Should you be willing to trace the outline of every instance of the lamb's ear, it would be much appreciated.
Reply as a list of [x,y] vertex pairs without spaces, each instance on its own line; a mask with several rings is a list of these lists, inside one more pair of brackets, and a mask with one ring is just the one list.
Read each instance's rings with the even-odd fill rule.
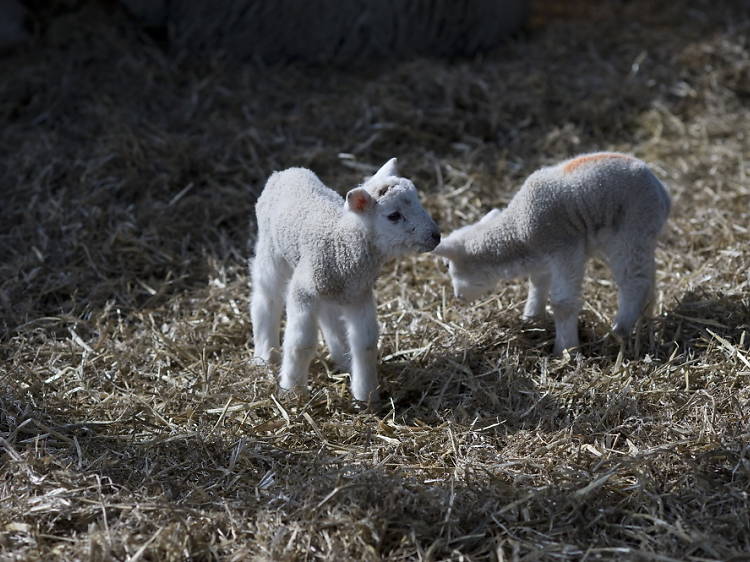
[[478,221],[483,223],[493,218],[499,214],[500,210],[496,208],[491,210],[484,216]]
[[463,251],[463,248],[460,240],[448,237],[444,239],[431,252],[437,255],[452,260],[459,258]]
[[370,209],[374,204],[374,200],[370,194],[362,187],[358,187],[349,191],[346,195],[346,201],[345,205],[348,210],[357,213],[363,213]]
[[397,162],[397,158],[393,157],[388,161],[367,181],[380,180],[392,176],[398,176]]

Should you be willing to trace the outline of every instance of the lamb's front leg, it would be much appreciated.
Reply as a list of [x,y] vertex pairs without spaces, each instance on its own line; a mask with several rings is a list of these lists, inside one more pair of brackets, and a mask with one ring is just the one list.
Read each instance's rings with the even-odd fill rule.
[[529,281],[528,294],[522,317],[523,320],[528,321],[543,317],[545,314],[545,309],[550,287],[550,274],[546,271],[540,271],[530,274]]
[[550,297],[555,325],[555,337],[554,354],[560,356],[565,349],[577,347],[579,343],[577,320],[581,307],[581,291],[586,257],[582,248],[559,257],[552,264],[550,270],[551,293]]
[[624,341],[628,339],[634,327],[643,313],[650,316],[654,308],[655,274],[654,247],[638,247],[634,245],[623,255],[617,256],[620,261],[611,260],[611,265],[618,288],[618,311],[612,331],[619,340]]
[[351,381],[352,393],[355,400],[370,403],[378,402],[377,352],[378,327],[374,297],[371,293],[364,296],[356,303],[344,305],[342,309],[343,316],[347,329],[351,359]]
[[315,298],[295,286],[291,286],[288,293],[287,302],[287,319],[283,345],[283,358],[280,372],[279,385],[283,390],[303,389],[307,386],[309,367],[317,346],[317,313],[319,304]]

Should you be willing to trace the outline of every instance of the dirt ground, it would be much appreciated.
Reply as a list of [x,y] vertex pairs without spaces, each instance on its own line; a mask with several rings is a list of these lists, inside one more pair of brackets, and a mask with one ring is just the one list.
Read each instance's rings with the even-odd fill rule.
[[[355,67],[260,66],[213,54],[199,60],[168,49],[106,2],[67,2],[38,22],[33,43],[0,61],[0,560],[105,560],[748,560],[750,551],[750,13],[747,2],[575,2],[568,9],[538,1],[531,29],[478,59],[363,62]],[[314,363],[309,398],[295,403],[276,398],[273,374],[252,365],[246,264],[254,200],[273,169],[307,166],[342,192],[394,155],[420,190],[424,203],[446,233],[507,202],[526,176],[540,166],[592,150],[621,150],[645,159],[670,190],[674,207],[658,253],[658,315],[621,351],[607,331],[615,310],[615,291],[606,267],[592,261],[586,279],[580,354],[552,358],[553,326],[521,324],[525,281],[502,282],[495,293],[469,306],[453,301],[445,268],[432,255],[415,256],[386,265],[377,287],[381,328],[380,367],[385,403],[378,413],[352,408],[346,375],[333,372],[322,348]]]

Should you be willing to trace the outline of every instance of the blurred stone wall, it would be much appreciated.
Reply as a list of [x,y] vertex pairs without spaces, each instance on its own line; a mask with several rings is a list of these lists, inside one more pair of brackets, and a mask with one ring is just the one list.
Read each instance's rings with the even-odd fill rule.
[[219,50],[240,58],[254,58],[269,62],[300,60],[311,62],[346,62],[375,57],[395,57],[414,54],[445,55],[472,55],[492,47],[509,34],[520,28],[528,18],[530,0],[211,0],[121,0],[131,12],[147,26],[166,30],[171,46],[192,51]]
[[0,51],[9,49],[25,41],[29,37],[25,28],[25,9],[19,1],[15,0],[0,0]]

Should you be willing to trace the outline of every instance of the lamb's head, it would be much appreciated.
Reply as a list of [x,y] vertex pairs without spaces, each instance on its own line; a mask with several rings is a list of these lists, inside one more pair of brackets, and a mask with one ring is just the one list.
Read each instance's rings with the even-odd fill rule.
[[421,204],[414,184],[408,179],[399,177],[396,166],[396,159],[392,158],[373,176],[361,186],[348,192],[346,199],[347,210],[356,213],[368,226],[372,236],[373,243],[383,257],[395,257],[414,252],[426,252],[434,249],[440,241],[440,232],[436,224]]
[[482,234],[486,221],[497,215],[498,210],[493,210],[477,223],[457,229],[444,239],[433,251],[437,255],[443,257],[448,264],[455,297],[462,300],[471,301],[492,290],[498,282],[498,275],[496,269],[485,260],[475,256],[470,247]]

